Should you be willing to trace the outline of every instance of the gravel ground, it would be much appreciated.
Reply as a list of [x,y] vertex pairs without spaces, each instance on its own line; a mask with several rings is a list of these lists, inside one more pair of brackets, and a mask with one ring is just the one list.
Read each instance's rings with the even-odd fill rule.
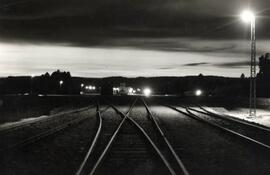
[[191,174],[198,175],[204,174],[211,175],[238,175],[242,174],[249,175],[268,175],[270,172],[269,161],[270,163],[270,152],[260,147],[253,144],[250,144],[238,138],[200,122],[177,112],[169,108],[160,106],[155,106],[151,108],[154,115],[158,117],[163,125],[164,129],[177,152]]
[[[262,142],[266,144],[270,145],[270,133],[260,129],[256,129],[255,127],[249,127],[248,125],[244,125],[240,123],[232,122],[234,121],[227,120],[220,118],[211,116],[204,114],[191,110],[192,113],[202,118],[212,122],[219,125],[220,126],[227,128],[233,131],[235,131],[244,135],[252,138]],[[200,109],[198,108],[196,109],[200,111]],[[195,109],[197,108],[192,108]]]
[[[221,115],[225,115],[234,118],[246,121],[255,124],[266,127],[270,128],[270,111],[267,107],[266,109],[261,108],[257,108],[256,111],[256,117],[251,117],[250,119],[249,112],[249,108],[240,108],[230,109],[226,109],[223,107],[213,107],[209,106],[207,107],[203,107],[207,110],[213,113],[215,113]],[[268,106],[269,108],[269,105]]]
[[75,97],[69,96],[58,96],[60,97],[46,96],[42,97],[36,96],[8,96],[8,95],[3,97],[4,104],[0,107],[0,124],[11,122],[18,121],[22,119],[38,117],[42,115],[48,115],[57,113],[68,110],[84,107],[89,104],[95,102],[93,97],[86,98],[88,97],[73,96]]
[[[19,142],[21,142],[27,138],[34,136],[38,134],[46,131],[50,129],[54,128],[60,124],[66,123],[77,118],[78,118],[78,114],[73,112],[72,113],[68,113],[66,114],[53,117],[48,120],[42,120],[31,124],[26,127],[20,128],[15,130],[7,131],[1,131],[0,134],[0,150],[13,145]],[[95,108],[93,106],[91,110],[95,110]]]

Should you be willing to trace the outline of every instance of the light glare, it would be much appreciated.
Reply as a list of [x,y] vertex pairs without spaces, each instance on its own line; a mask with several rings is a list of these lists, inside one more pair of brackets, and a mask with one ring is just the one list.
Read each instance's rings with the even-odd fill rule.
[[132,94],[133,90],[133,88],[129,88],[128,92],[131,94]]
[[202,95],[202,91],[199,89],[195,91],[195,95],[197,96],[201,96]]
[[241,19],[245,22],[253,22],[251,21],[255,20],[255,16],[253,12],[249,10],[244,10],[246,11],[243,11],[241,15]]
[[149,96],[151,95],[151,90],[149,88],[145,88],[143,92],[144,92],[144,95],[148,97]]

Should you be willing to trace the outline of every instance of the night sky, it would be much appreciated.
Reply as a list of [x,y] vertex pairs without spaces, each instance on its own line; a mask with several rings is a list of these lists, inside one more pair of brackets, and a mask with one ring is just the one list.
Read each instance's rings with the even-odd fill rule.
[[249,8],[256,12],[257,56],[270,51],[270,0],[264,0],[184,0],[11,0],[0,0],[0,76],[40,74],[46,72],[51,72],[57,69],[69,71],[76,76],[96,77],[117,76],[135,77],[140,76],[175,76],[198,75],[198,74],[236,77],[240,77],[241,73],[249,74],[249,62],[250,58],[249,25],[244,23],[239,19],[239,15],[244,9]]

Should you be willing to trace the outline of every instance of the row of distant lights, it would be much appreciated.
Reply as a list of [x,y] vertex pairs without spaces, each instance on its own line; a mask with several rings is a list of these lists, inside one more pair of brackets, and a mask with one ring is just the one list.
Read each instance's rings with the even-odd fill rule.
[[96,90],[96,87],[91,85],[87,86],[86,86],[83,84],[81,84],[81,88],[85,87],[85,89],[90,90]]
[[[150,96],[152,92],[150,88],[144,88],[143,90],[143,94],[146,96]],[[90,90],[96,90],[96,87],[94,86],[88,85],[90,86],[86,86],[83,84],[81,84],[81,88],[85,87],[85,89]],[[195,91],[195,95],[197,96],[201,96],[202,94],[202,90],[198,89]],[[128,90],[129,94],[135,94],[136,92],[136,90],[132,88],[128,88],[130,89]],[[113,87],[113,91],[118,91],[121,89],[117,87]],[[63,80],[60,80],[59,83],[61,85],[64,83]],[[141,92],[141,89],[137,88],[137,92]],[[34,77],[34,75],[30,76],[33,77]]]
[[[147,88],[143,89],[143,94],[146,96],[150,96],[151,94],[152,93],[150,88]],[[91,90],[96,90],[96,87],[94,86],[86,86],[83,84],[81,84],[82,89],[84,87],[86,88],[84,89]],[[203,90],[198,89],[195,91],[195,95],[197,96],[201,96],[203,92],[201,91]],[[136,90],[132,88],[129,88],[128,93],[131,94],[135,94],[136,92]],[[121,88],[115,87],[113,87],[113,91],[119,91],[120,89]],[[62,79],[60,82],[59,80],[60,85],[64,84],[63,83]],[[141,89],[137,88],[137,92],[141,92]]]
[[[144,88],[143,90],[143,94],[146,96],[150,96],[152,92],[150,88]],[[137,92],[141,92],[141,89],[139,88],[135,89],[131,88],[129,88],[128,93],[131,94],[135,94]],[[120,91],[120,88],[116,87],[113,87],[113,91]]]
[[120,89],[115,87],[113,87],[113,91],[120,91]]
[[[129,88],[128,92],[131,94],[135,94],[136,92],[136,90],[132,88]],[[142,90],[138,88],[137,91],[140,92]]]
[[[150,88],[146,88],[144,89],[143,90],[143,94],[146,96],[150,96],[152,92]],[[81,88],[85,87],[85,89],[90,90],[96,90],[96,87],[94,86],[86,86],[83,84],[81,84]],[[203,90],[198,89],[195,91],[195,95],[197,96],[201,96],[203,92],[201,91]],[[129,94],[135,94],[136,92],[136,90],[132,89],[134,88],[129,88],[129,91],[128,89]],[[117,87],[113,87],[113,91],[118,91],[121,89]],[[64,83],[61,79],[59,82],[60,86],[61,85]],[[141,92],[141,89],[137,88],[137,93],[138,92]]]

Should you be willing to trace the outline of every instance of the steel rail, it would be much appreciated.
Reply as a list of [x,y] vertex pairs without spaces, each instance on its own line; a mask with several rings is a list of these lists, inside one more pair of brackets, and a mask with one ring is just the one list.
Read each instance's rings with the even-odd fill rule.
[[189,173],[183,162],[179,157],[169,141],[164,133],[161,128],[157,121],[150,110],[147,104],[143,98],[141,98],[142,101],[145,107],[150,118],[154,123],[154,125],[159,132],[169,149],[173,156],[177,162],[178,165],[181,169],[184,174],[185,175],[189,175]]
[[207,124],[209,124],[209,125],[222,130],[228,133],[230,133],[243,139],[247,141],[249,141],[256,144],[268,149],[270,149],[270,146],[261,142],[244,135],[241,134],[232,130],[226,128],[214,123],[214,122],[209,121],[201,118],[202,117],[199,117],[191,112],[190,111],[188,108],[189,107],[181,107],[183,108],[188,112],[186,113],[174,107],[170,106],[168,106],[172,109],[178,112],[190,117],[198,120]]
[[215,117],[220,118],[227,120],[236,122],[240,123],[244,125],[246,125],[257,128],[258,129],[264,130],[265,131],[270,132],[270,128],[268,128],[254,124],[253,124],[249,122],[243,121],[244,120],[234,118],[228,115],[224,115],[216,114],[207,110],[201,106],[198,107],[204,111],[200,111],[195,109],[192,110],[196,110],[198,112],[203,113],[207,115],[210,115]]
[[[245,139],[248,139],[254,142],[256,141],[257,143],[261,145],[270,147],[270,145],[267,144],[257,140],[246,135],[240,133],[231,129],[229,129],[220,125],[217,124],[206,119],[202,119],[212,123],[217,125],[221,127],[231,131],[237,133],[242,137],[245,137]],[[211,117],[212,116],[204,112],[196,110],[197,109],[193,109],[189,107],[186,109],[188,109],[191,114],[192,112],[190,111],[192,111],[206,115]],[[236,122],[232,120],[227,120],[228,121],[234,122],[238,124],[242,124],[244,127],[248,126],[252,128],[250,129],[259,129],[255,127],[255,128],[249,125],[244,125],[246,124]],[[220,119],[226,120],[226,119],[224,116],[224,118],[222,117],[216,117]],[[197,115],[196,116],[200,118],[202,118]],[[194,113],[193,115],[195,115]]]
[[[94,140],[93,140],[91,145],[84,159],[80,165],[78,171],[77,169],[76,175],[78,175],[82,174],[83,169],[89,157],[93,151],[95,146],[96,146],[97,142],[97,141],[99,138],[101,133],[102,125],[102,120],[101,113],[99,107],[99,103],[97,100],[97,109],[96,113],[98,120],[98,128],[95,135]],[[107,107],[106,109],[108,109]],[[105,112],[104,110],[103,112]]]

